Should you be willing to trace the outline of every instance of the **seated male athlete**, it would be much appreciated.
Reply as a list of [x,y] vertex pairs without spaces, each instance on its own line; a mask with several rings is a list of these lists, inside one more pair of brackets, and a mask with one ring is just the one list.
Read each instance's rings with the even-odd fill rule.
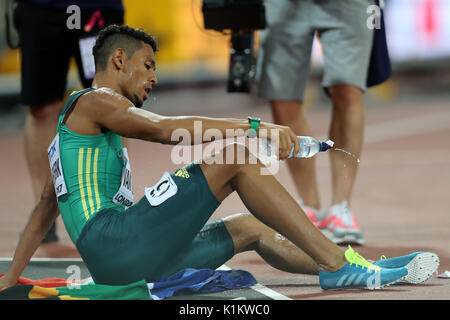
[[[0,281],[0,288],[14,285],[58,214],[58,207],[69,234],[96,284],[121,285],[144,279],[155,282],[161,275],[170,275],[184,268],[217,268],[239,252],[255,249],[270,265],[285,271],[296,273],[318,274],[322,289],[334,289],[351,287],[380,288],[405,278],[408,274],[407,268],[382,268],[365,260],[350,248],[346,252],[324,236],[310,221],[297,203],[272,175],[260,175],[263,163],[249,164],[250,153],[244,145],[232,144],[213,156],[226,158],[228,152],[233,152],[234,164],[220,164],[203,161],[189,164],[170,175],[166,174],[155,186],[146,190],[146,195],[133,205],[129,176],[128,154],[122,147],[122,136],[174,145],[170,135],[175,129],[183,128],[194,134],[194,121],[202,121],[202,130],[219,129],[226,138],[227,129],[258,130],[253,121],[233,119],[217,119],[202,117],[168,117],[155,114],[140,108],[157,81],[155,74],[155,53],[157,49],[154,39],[142,31],[125,26],[111,25],[100,33],[93,51],[97,71],[91,88],[72,93],[59,118],[56,136],[49,149],[51,174],[20,240],[9,271]],[[252,214],[240,214],[206,223],[220,203],[235,190]],[[295,134],[287,127],[261,122],[259,128],[279,131],[279,159],[287,159],[293,144],[297,153],[299,146]],[[237,164],[238,154],[245,155],[245,164]]]

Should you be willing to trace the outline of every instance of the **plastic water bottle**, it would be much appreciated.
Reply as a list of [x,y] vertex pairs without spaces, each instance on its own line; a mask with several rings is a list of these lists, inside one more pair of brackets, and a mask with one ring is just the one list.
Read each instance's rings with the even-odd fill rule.
[[297,136],[300,144],[300,148],[299,152],[293,156],[294,148],[293,146],[290,154],[288,158],[309,158],[313,156],[319,152],[325,151],[331,148],[334,144],[334,141],[328,140],[325,142],[321,142],[316,139],[312,137],[306,136]]
[[[300,151],[295,155],[293,155],[294,148],[293,146],[290,154],[288,158],[309,158],[313,156],[319,152],[325,151],[333,147],[334,143],[333,141],[329,140],[325,142],[321,142],[312,137],[306,136],[298,136],[299,141],[300,145]],[[272,147],[271,142],[263,139],[260,139],[260,154],[267,157],[275,157],[275,154],[272,154]]]

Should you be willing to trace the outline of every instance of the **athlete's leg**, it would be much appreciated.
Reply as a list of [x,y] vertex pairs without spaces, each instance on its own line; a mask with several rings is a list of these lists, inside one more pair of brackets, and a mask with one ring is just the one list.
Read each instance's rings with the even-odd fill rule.
[[[298,193],[302,199],[304,205],[318,209],[321,207],[316,176],[315,161],[314,157],[309,159],[288,159],[287,161],[288,167],[295,184]],[[309,126],[302,107],[302,102],[298,100],[270,101],[274,122],[277,124],[288,126],[299,136],[313,136],[312,132]]]
[[319,267],[315,261],[290,241],[251,215],[243,214],[237,214],[224,218],[223,221],[233,241],[235,254],[251,250],[255,250],[268,264],[277,269],[291,273],[319,275]]
[[[224,264],[235,255],[234,243],[226,225],[222,219],[215,219],[217,220],[208,221],[187,247],[177,253],[162,269],[162,275],[169,276],[186,268],[203,269],[216,269]],[[249,237],[253,233],[254,227],[247,234]]]
[[254,250],[271,266],[280,270],[292,273],[317,275],[320,270],[316,262],[310,257],[288,240],[272,229],[265,225],[249,213],[239,213],[220,219],[209,221],[202,229],[187,248],[175,256],[173,260],[164,267],[164,275],[169,276],[186,268],[204,269],[202,268],[215,269],[224,264],[235,255],[239,253]]
[[[255,164],[249,164],[250,153],[246,147],[238,144],[232,144],[223,149],[221,155],[225,163],[227,153],[232,151],[235,158],[234,164],[207,164],[213,161],[200,164],[200,166],[213,193],[220,202],[234,191],[236,191],[250,212],[263,223],[277,231],[295,244],[311,257],[323,270],[336,271],[346,263],[343,250],[325,237],[311,222],[298,204],[278,181],[271,175],[262,175],[261,171],[264,166],[259,161]],[[245,164],[237,164],[238,154],[245,155]]]

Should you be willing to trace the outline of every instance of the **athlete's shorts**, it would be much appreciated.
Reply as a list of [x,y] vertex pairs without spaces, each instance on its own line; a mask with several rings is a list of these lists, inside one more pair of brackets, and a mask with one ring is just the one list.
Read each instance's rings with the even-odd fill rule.
[[[84,74],[81,59],[79,44],[80,37],[89,36],[82,29],[95,10],[91,9],[81,9],[80,29],[68,29],[67,20],[71,15],[66,12],[66,8],[53,8],[20,1],[14,11],[14,22],[20,38],[21,60],[21,102],[29,106],[37,106],[63,99],[65,93],[70,60],[74,56],[77,66],[81,84],[85,87],[91,87],[92,79],[87,79]],[[120,10],[106,9],[101,9],[101,13],[104,20],[104,27],[110,24],[124,24],[124,12]]]
[[157,281],[163,275],[168,276],[187,267],[199,269],[204,268],[215,269],[235,255],[233,242],[223,222],[219,220],[207,222],[220,203],[212,192],[199,165],[192,163],[170,175],[178,187],[177,193],[158,206],[151,206],[145,195],[139,202],[122,212],[111,210],[100,211],[85,225],[76,243],[77,248],[95,283],[99,284],[118,285],[125,284],[145,279],[149,282]]
[[269,100],[302,100],[308,77],[313,41],[317,30],[323,52],[324,62],[324,73],[321,85],[325,88],[339,84],[353,85],[364,91],[366,86],[368,68],[373,39],[373,31],[366,26],[369,18],[367,11],[368,6],[374,4],[374,0],[265,0],[267,27],[260,32],[260,44],[258,53],[257,72],[258,91],[260,96]]

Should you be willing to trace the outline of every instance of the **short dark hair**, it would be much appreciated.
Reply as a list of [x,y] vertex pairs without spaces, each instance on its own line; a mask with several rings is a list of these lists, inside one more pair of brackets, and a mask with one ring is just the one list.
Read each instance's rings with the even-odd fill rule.
[[154,52],[157,52],[157,43],[155,39],[142,30],[133,28],[125,25],[117,25],[113,24],[102,29],[99,33],[95,44],[93,48],[93,53],[96,70],[101,71],[105,69],[107,65],[109,56],[118,48],[122,48],[124,50],[128,57],[132,57],[135,52],[143,47],[141,41],[151,46]]

